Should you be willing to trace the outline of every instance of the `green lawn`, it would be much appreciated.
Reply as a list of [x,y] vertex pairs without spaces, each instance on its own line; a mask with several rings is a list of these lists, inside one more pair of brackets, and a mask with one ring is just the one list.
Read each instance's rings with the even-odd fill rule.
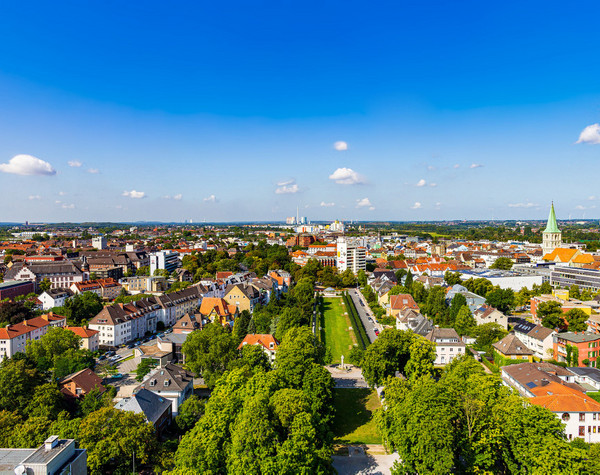
[[332,363],[341,363],[341,355],[344,355],[346,363],[350,349],[356,341],[356,338],[353,331],[349,329],[351,325],[348,315],[344,315],[347,311],[342,298],[323,298],[321,325],[323,328],[321,332],[321,337],[324,345],[330,349],[332,356]]
[[373,418],[375,410],[381,406],[380,402],[375,390],[364,388],[359,388],[347,389],[339,388],[334,390],[334,405],[336,410],[336,414],[333,426],[333,430],[335,437],[334,443],[351,444],[381,444],[382,440],[377,430],[375,422]]

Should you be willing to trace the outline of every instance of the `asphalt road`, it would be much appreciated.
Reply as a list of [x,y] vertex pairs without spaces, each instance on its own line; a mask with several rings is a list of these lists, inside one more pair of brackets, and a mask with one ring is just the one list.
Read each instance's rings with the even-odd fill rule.
[[[381,332],[381,328],[375,323],[375,318],[370,309],[365,299],[358,289],[349,289],[348,294],[352,299],[366,331],[368,337],[372,343],[377,337],[374,331],[376,327]],[[368,321],[370,316],[373,321]]]

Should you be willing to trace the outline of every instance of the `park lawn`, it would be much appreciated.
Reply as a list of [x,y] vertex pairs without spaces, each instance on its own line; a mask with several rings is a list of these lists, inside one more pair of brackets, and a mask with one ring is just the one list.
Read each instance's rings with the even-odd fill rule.
[[332,357],[332,363],[341,363],[341,355],[344,355],[346,363],[350,349],[356,341],[356,338],[353,331],[349,329],[351,326],[350,320],[348,315],[343,315],[347,311],[342,298],[324,298],[322,306],[323,315],[322,320],[324,329],[322,332],[323,341],[324,345],[330,349]]
[[368,388],[353,388],[349,389],[341,388],[334,389],[334,404],[336,411],[333,427],[333,431],[335,438],[333,443],[344,444],[382,444],[382,438],[378,432],[374,418],[374,413],[381,405],[378,397],[376,391]]

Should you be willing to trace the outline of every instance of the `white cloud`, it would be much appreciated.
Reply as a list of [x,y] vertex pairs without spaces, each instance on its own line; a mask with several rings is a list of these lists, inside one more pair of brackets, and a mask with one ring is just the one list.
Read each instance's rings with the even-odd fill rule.
[[600,124],[596,123],[588,126],[584,128],[580,135],[577,143],[600,144]]
[[508,207],[513,208],[530,208],[537,207],[540,205],[535,203],[529,202],[525,202],[527,203],[510,203],[509,202]]
[[326,202],[322,201],[320,204],[321,207],[331,207],[335,206],[335,203],[333,202]]
[[590,195],[587,199],[591,201],[593,201],[597,199],[597,197],[592,195],[591,197]]
[[415,202],[411,208],[412,209],[420,209],[422,208],[422,204],[419,202]]
[[360,208],[367,207],[372,210],[375,209],[369,199],[370,198],[365,198],[356,200],[357,201],[356,208]]
[[418,187],[422,187],[427,185],[426,180],[422,179],[418,181],[416,185]]
[[71,160],[73,161],[68,161],[68,165],[71,167],[75,167],[78,168],[82,166],[82,162],[75,160]]
[[135,199],[140,199],[145,197],[146,196],[145,192],[135,191],[137,190],[132,190],[130,191],[125,191],[122,193],[122,197],[123,196]]
[[204,202],[216,203],[217,201],[217,199],[215,195],[213,194],[203,199]]
[[56,199],[55,204],[59,204],[63,201],[58,200],[57,201]]
[[180,193],[173,196],[174,201],[175,200],[179,200],[178,201],[182,199],[182,194]]
[[588,206],[579,205],[575,206],[575,208],[576,210],[580,210],[593,209],[597,207],[594,205]]
[[292,184],[294,185],[287,185],[279,187],[275,190],[276,195],[277,194],[293,194],[299,192],[299,188],[297,184]]
[[436,202],[435,205],[436,209],[440,209],[440,208],[442,204],[441,202]]
[[427,166],[427,169],[430,171],[432,171],[436,169],[436,167],[431,165]]
[[65,209],[74,209],[75,207],[75,205],[73,204],[68,204],[64,203],[66,204],[62,204],[62,208]]
[[67,193],[63,191],[59,191],[59,196],[65,196]]
[[288,179],[290,180],[286,180],[278,182],[277,185],[279,187],[290,185],[295,183],[295,179]]
[[461,166],[459,164],[455,164],[453,168],[457,169]]
[[349,168],[337,168],[329,177],[330,180],[334,180],[337,184],[348,185],[361,184],[365,183],[365,178],[361,175],[353,170]]
[[437,187],[437,183],[430,183],[429,186],[432,187]]
[[98,174],[99,172],[99,170],[95,168],[89,168],[87,171],[88,173],[93,174]]
[[483,165],[482,164],[472,163],[470,166],[471,170],[472,169],[483,167]]
[[334,146],[334,149],[338,151],[344,151],[348,150],[348,146],[347,142],[343,141],[336,141],[333,146]]
[[56,171],[49,163],[31,155],[23,154],[19,154],[10,159],[8,163],[0,164],[0,172],[22,175],[55,175]]
[[40,200],[41,198],[41,196],[39,195],[31,195],[27,198],[30,200]]

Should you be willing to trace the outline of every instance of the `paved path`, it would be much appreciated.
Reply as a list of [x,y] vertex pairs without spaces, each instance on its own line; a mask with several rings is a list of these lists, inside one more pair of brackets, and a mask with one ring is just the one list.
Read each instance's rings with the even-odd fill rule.
[[391,473],[391,468],[396,460],[398,460],[398,454],[382,455],[371,455],[359,452],[353,453],[349,456],[333,456],[333,466],[337,471],[339,475],[373,475],[380,474],[382,475]]
[[121,374],[124,374],[132,372],[136,370],[141,360],[141,358],[139,357],[135,357],[131,359],[126,361],[125,361],[119,365],[118,364],[118,369]]
[[324,367],[331,373],[331,375],[334,380],[336,388],[368,388],[368,385],[364,379],[360,368],[357,368],[352,365],[346,364],[347,370],[339,370],[339,365],[329,365]]
[[[381,330],[375,322],[375,318],[367,304],[366,300],[360,291],[356,289],[348,289],[348,294],[352,299],[366,331],[368,337],[372,343],[377,337],[374,331],[376,327],[380,332]],[[370,316],[372,321],[368,321]]]

